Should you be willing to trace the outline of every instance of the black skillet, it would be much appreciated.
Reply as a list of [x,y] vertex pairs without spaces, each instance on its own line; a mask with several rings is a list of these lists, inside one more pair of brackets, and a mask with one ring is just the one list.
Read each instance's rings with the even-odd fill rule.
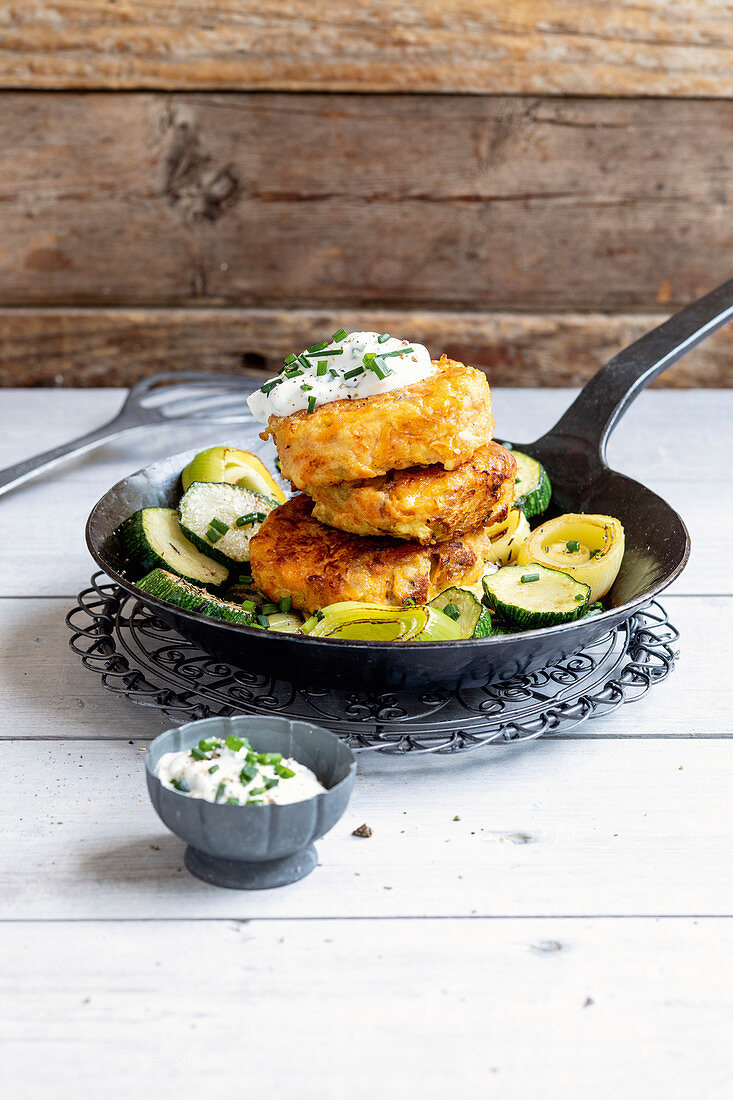
[[[181,611],[138,591],[126,574],[126,561],[114,531],[123,520],[141,506],[174,506],[180,494],[180,472],[195,452],[187,452],[153,464],[119,482],[95,505],[87,524],[87,542],[92,556],[115,582],[212,654],[260,674],[311,686],[338,684],[347,688],[419,690],[471,686],[506,679],[550,665],[586,646],[636,613],[680,574],[689,556],[690,540],[682,519],[664,500],[637,482],[609,469],[604,459],[608,437],[626,409],[647,384],[733,316],[733,283],[732,279],[682,311],[614,357],[589,382],[553,429],[536,442],[516,446],[545,464],[553,484],[553,512],[590,512],[616,516],[626,529],[626,551],[619,575],[605,602],[604,614],[556,627],[509,635],[447,643],[403,644],[324,640],[237,627],[191,612]],[[257,426],[250,424],[253,440]]]

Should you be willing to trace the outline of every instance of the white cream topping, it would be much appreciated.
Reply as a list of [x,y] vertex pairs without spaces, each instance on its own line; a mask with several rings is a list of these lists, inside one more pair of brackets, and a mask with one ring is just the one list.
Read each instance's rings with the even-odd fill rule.
[[271,415],[284,416],[339,400],[364,398],[400,389],[430,377],[435,371],[427,348],[420,344],[388,336],[374,332],[352,332],[340,340],[335,339],[319,350],[305,351],[291,363],[285,365],[277,376],[269,380],[248,398],[248,405],[256,421],[267,423]]
[[[266,754],[259,754],[251,749],[247,742],[231,736],[225,743],[217,738],[202,740],[194,749],[164,754],[159,760],[155,774],[165,786],[192,797],[223,804],[288,804],[311,798],[325,790],[313,772],[292,758],[283,758],[278,754]],[[198,753],[202,758],[197,759],[194,753]]]

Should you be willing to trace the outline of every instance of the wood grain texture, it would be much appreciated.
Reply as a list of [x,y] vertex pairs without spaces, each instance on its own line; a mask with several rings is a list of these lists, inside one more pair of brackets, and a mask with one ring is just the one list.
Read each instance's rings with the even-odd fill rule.
[[89,94],[20,93],[6,98],[0,120],[0,305],[266,306],[338,309],[372,307],[539,311],[651,311],[692,300],[729,276],[733,230],[727,203],[733,184],[733,102],[516,99],[487,97]]
[[[733,761],[733,739],[639,739],[544,740],[446,757],[389,758],[368,752],[359,757],[359,777],[344,818],[317,844],[320,866],[312,877],[287,891],[288,917],[651,916],[733,916],[733,880],[727,872],[733,838],[729,777]],[[230,917],[242,920],[282,916],[284,899],[281,891],[243,892],[213,889],[190,877],[183,868],[184,843],[168,831],[153,810],[145,786],[142,745],[125,741],[20,740],[3,742],[3,836],[11,839],[3,860],[0,920],[120,918],[155,919]],[[351,835],[365,821],[374,831],[368,841]],[[109,709],[110,721],[125,722],[123,709]],[[634,724],[632,704],[616,720]],[[155,715],[150,734],[159,732]]]
[[559,4],[551,0],[516,0],[511,5],[495,0],[375,0],[367,6],[335,5],[324,0],[264,0],[255,7],[231,0],[172,2],[168,0],[86,0],[82,5],[71,0],[24,0],[22,4],[0,6],[0,78],[5,86],[17,88],[205,88],[370,91],[403,91],[634,95],[729,96],[733,91],[733,38],[729,5],[722,0],[683,0],[671,5],[664,0],[624,1],[611,5],[599,0]]
[[[290,350],[307,346],[335,329],[389,331],[422,342],[437,355],[443,352],[485,370],[493,386],[574,386],[583,384],[610,357],[665,319],[666,313],[618,314],[549,313],[543,314],[457,312],[416,310],[193,309],[58,308],[0,309],[0,386],[63,386],[70,387],[127,386],[158,371],[197,370],[269,374],[277,371]],[[733,386],[733,327],[721,331],[659,378],[656,386],[677,388]]]
[[[277,1035],[279,1052],[250,1059],[246,1069],[247,1091],[300,1100],[368,1100],[406,1096],[437,1100],[459,1095],[504,1100],[622,1097],[631,1100],[722,1100],[729,1095],[731,991],[724,964],[733,949],[733,922],[724,920],[546,920],[514,921],[237,921],[129,923],[122,921],[9,925],[2,928],[4,1080],[9,1095],[23,1098],[97,1096],[103,1091],[105,1098],[222,1096],[235,1089],[243,1070],[224,1057],[186,1056],[181,1052],[239,1048],[245,1035]],[[298,886],[277,892],[284,907]]]

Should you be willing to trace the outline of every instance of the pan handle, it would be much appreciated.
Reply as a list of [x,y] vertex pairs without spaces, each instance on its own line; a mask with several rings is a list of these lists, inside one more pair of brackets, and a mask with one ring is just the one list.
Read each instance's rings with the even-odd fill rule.
[[574,402],[552,429],[535,444],[536,451],[555,450],[562,439],[570,440],[590,457],[595,455],[604,466],[607,442],[616,425],[633,401],[648,384],[702,341],[733,318],[733,278],[682,310],[617,354],[590,379]]

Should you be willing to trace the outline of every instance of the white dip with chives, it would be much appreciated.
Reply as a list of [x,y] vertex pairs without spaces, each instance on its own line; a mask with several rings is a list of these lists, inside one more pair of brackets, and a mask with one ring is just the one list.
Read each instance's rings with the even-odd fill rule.
[[326,790],[312,771],[292,758],[284,758],[278,753],[256,753],[247,740],[231,735],[224,741],[215,737],[203,739],[191,749],[164,754],[159,761],[155,773],[164,785],[191,797],[224,804],[259,805],[270,803],[286,804],[308,799]]
[[366,332],[347,333],[342,328],[329,340],[316,344],[297,355],[288,356],[281,371],[247,399],[254,418],[265,424],[272,415],[287,416],[303,410],[314,411],[318,406],[339,400],[364,398],[402,388],[430,377],[436,370],[426,346],[393,337],[386,333]]

